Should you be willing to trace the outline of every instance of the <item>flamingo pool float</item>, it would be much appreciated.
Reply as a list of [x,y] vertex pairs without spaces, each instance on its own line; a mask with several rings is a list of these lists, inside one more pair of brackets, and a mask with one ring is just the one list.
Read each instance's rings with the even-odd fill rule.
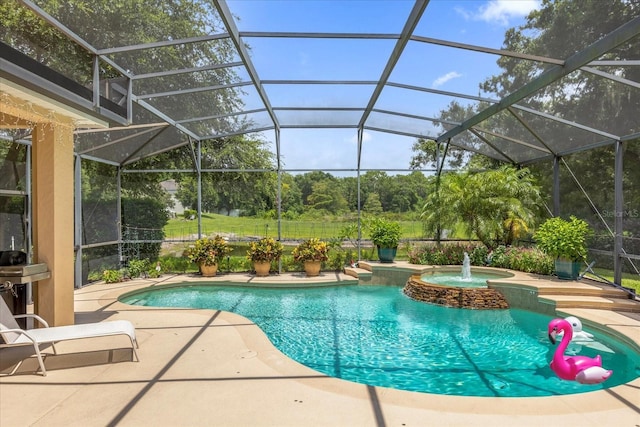
[[562,340],[555,352],[550,367],[560,379],[576,381],[582,384],[597,384],[603,382],[611,376],[612,371],[602,368],[601,358],[599,354],[594,358],[583,356],[565,356],[564,353],[573,336],[573,330],[571,325],[566,319],[553,319],[548,326],[548,335],[551,342],[555,344],[557,335],[562,331],[563,333]]

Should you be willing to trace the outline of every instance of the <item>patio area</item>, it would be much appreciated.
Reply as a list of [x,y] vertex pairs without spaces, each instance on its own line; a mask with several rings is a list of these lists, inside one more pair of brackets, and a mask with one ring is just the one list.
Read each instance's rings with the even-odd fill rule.
[[[639,378],[627,384],[596,392],[552,397],[514,398],[461,397],[409,392],[358,384],[322,375],[286,357],[272,345],[259,328],[249,320],[233,313],[210,310],[151,308],[127,306],[116,299],[124,293],[149,286],[159,286],[186,281],[223,281],[245,285],[310,283],[301,274],[286,274],[259,279],[249,274],[228,274],[212,279],[181,275],[165,275],[158,279],[141,279],[115,284],[95,284],[75,291],[75,323],[122,319],[132,320],[137,330],[140,362],[133,362],[126,336],[59,343],[59,355],[46,357],[47,377],[33,374],[37,366],[35,359],[25,361],[16,376],[0,378],[0,423],[3,427],[16,426],[180,425],[253,426],[402,426],[445,425],[538,426],[542,425],[589,426],[613,425],[632,426],[640,423]],[[640,345],[640,322],[636,316],[605,310],[583,309],[563,310],[561,315],[573,315],[606,325]],[[329,285],[344,283],[357,284],[359,279],[342,274],[326,272],[313,281]],[[517,279],[527,285],[548,289],[559,282],[519,273]],[[25,355],[13,349],[2,349],[0,353],[0,372]]]

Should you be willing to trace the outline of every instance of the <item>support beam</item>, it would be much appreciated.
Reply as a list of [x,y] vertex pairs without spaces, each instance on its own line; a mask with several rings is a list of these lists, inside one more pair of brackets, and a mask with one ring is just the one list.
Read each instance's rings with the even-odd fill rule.
[[430,0],[417,0],[414,5],[407,20],[400,36],[380,77],[363,115],[360,120],[358,128],[363,128],[380,95],[408,42]]
[[80,154],[75,156],[74,175],[74,197],[75,201],[74,206],[74,251],[75,255],[74,276],[74,288],[81,288],[83,284],[82,281],[82,271],[83,267],[82,262],[82,255],[83,253],[82,244],[82,173],[81,169],[82,161]]
[[559,189],[560,181],[559,172],[560,162],[561,158],[555,155],[553,165],[553,216],[560,216],[560,187]]
[[637,17],[608,34],[583,50],[573,55],[566,60],[564,66],[557,65],[549,69],[527,84],[508,95],[497,104],[492,105],[468,119],[461,124],[438,137],[438,143],[451,138],[463,132],[521,100],[533,94],[576,70],[635,37],[640,33],[640,17]]
[[615,158],[614,186],[614,202],[615,206],[614,231],[614,284],[622,285],[622,274],[623,260],[621,256],[624,251],[622,238],[623,234],[623,220],[624,208],[623,185],[623,172],[624,146],[625,142],[619,141],[616,143]]
[[202,143],[199,139],[197,142],[197,151],[196,155],[197,163],[197,209],[198,239],[202,238],[202,174]]
[[74,237],[72,221],[74,217],[74,174],[73,129],[70,125],[47,123],[40,123],[35,126],[33,134],[33,165],[34,175],[33,179],[34,233],[34,262],[39,263],[46,263],[51,274],[50,278],[38,282],[36,286],[34,311],[43,318],[52,326],[70,325],[74,323],[74,264]]

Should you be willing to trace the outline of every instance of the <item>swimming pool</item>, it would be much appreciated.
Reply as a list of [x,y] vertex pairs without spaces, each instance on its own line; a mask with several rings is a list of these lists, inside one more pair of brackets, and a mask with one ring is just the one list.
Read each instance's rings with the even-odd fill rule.
[[365,384],[429,393],[474,396],[543,396],[586,392],[622,384],[640,376],[640,356],[629,347],[598,332],[589,330],[597,341],[612,352],[593,349],[585,346],[575,351],[591,357],[601,353],[604,367],[614,369],[614,375],[604,383],[597,385],[584,385],[558,379],[548,366],[555,348],[548,340],[546,329],[551,317],[518,309],[500,310],[460,310],[416,302],[405,296],[399,286],[351,286],[307,288],[266,288],[196,285],[149,290],[125,296],[121,301],[133,305],[219,309],[240,314],[256,323],[279,350],[296,361],[327,375]]

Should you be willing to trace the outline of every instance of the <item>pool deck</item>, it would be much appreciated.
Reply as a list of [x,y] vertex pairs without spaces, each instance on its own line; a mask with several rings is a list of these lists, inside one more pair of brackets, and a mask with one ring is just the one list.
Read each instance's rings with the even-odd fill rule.
[[[358,283],[358,279],[342,274],[325,272],[313,280],[300,274],[285,274],[259,278],[246,274],[225,274],[212,279],[189,275],[165,275],[157,279],[140,279],[114,284],[95,284],[75,291],[76,323],[123,319],[133,321],[137,331],[140,361],[133,363],[127,337],[97,338],[57,344],[59,354],[46,357],[47,377],[33,374],[37,364],[33,358],[26,359],[15,376],[0,378],[0,426],[201,426],[537,426],[599,426],[610,425],[634,427],[640,425],[640,378],[626,384],[600,391],[573,395],[527,398],[462,397],[409,392],[363,385],[325,376],[286,357],[273,346],[257,326],[245,318],[232,313],[212,310],[150,308],[124,305],[116,300],[121,294],[142,288],[191,281],[236,283],[242,285],[304,286],[310,282],[327,284]],[[573,315],[609,326],[640,346],[640,321],[637,316],[605,310],[583,309],[563,310],[562,315]],[[1,349],[0,354],[0,373],[23,358],[25,349]],[[556,281],[519,273],[516,278],[529,286],[552,287]],[[572,282],[579,286],[589,286],[581,282]]]

